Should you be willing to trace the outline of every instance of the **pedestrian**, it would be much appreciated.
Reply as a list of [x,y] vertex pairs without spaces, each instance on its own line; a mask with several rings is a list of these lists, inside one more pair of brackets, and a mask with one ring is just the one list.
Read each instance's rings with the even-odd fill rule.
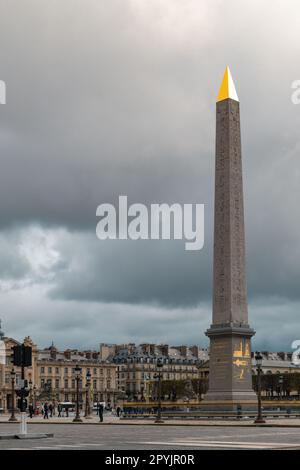
[[118,405],[116,409],[117,417],[120,417],[121,409]]
[[98,412],[100,420],[100,422],[103,422],[103,412],[104,408],[102,404],[100,403],[99,402]]
[[50,417],[52,418],[53,414],[53,406],[51,402],[49,406]]
[[57,407],[58,413],[58,417],[61,417],[62,405],[59,403]]
[[34,409],[32,403],[30,403],[28,410],[29,408],[29,417],[32,418],[34,414]]
[[44,406],[44,419],[49,419],[49,414],[48,416],[49,408],[47,403],[45,403]]

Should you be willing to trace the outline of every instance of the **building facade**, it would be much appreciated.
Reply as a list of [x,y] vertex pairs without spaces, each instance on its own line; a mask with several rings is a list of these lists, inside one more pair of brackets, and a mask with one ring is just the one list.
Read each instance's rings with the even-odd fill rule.
[[[12,366],[13,353],[12,348],[21,344],[13,338],[6,337],[0,329],[1,354],[0,369],[0,411],[6,411],[11,408],[12,402],[12,377],[11,373],[14,368],[16,374],[15,379],[15,387],[17,388],[21,379],[21,368]],[[23,342],[26,346],[30,346],[32,349],[32,366],[25,369],[25,378],[31,388],[31,394],[33,393],[33,388],[38,382],[38,370],[37,366],[38,352],[37,347],[30,337],[26,337]],[[32,395],[29,396],[30,399],[32,399]]]
[[[164,344],[159,345],[147,343],[136,345],[132,343],[126,344],[101,344],[98,351],[71,349],[60,351],[52,344],[50,347],[40,350],[30,337],[25,337],[24,343],[32,348],[32,366],[25,369],[25,378],[28,382],[29,392],[28,402],[37,406],[47,401],[56,405],[60,402],[67,402],[76,403],[76,393],[75,367],[79,366],[81,370],[79,385],[79,401],[83,407],[87,394],[90,393],[90,401],[95,403],[99,401],[114,407],[120,399],[131,400],[151,400],[156,389],[158,369],[158,362],[162,365],[159,369],[162,381],[184,382],[188,383],[194,380],[208,379],[209,371],[209,351],[198,346],[171,346]],[[0,411],[7,411],[11,408],[12,400],[12,369],[16,372],[15,387],[19,387],[21,376],[21,369],[12,365],[12,348],[20,343],[14,339],[4,335],[0,326]],[[299,366],[292,363],[292,353],[270,352],[263,352],[262,371],[263,375],[278,376],[299,373]],[[252,352],[251,362],[252,366],[252,375],[257,374],[254,357]],[[87,374],[91,378],[87,384]]]
[[208,357],[208,353],[206,349],[202,349],[197,346],[176,346],[149,344],[136,345],[131,343],[122,345],[114,345],[100,344],[100,351],[101,357],[117,365],[117,385],[121,395],[124,399],[143,400],[150,399],[154,389],[153,384],[156,383],[158,370],[157,363],[159,362],[163,365],[160,369],[162,381],[187,381],[200,378],[203,374],[207,374],[209,370],[205,370],[201,367]]
[[68,349],[62,352],[58,351],[54,345],[39,351],[37,362],[38,389],[42,397],[49,395],[49,399],[56,402],[70,402],[75,403],[76,399],[76,391],[75,368],[78,365],[81,369],[81,374],[79,382],[79,401],[83,404],[87,390],[87,374],[90,374],[90,383],[89,387],[91,396],[91,400],[95,403],[99,402],[104,402],[109,406],[114,407],[118,397],[117,380],[117,368],[115,364],[100,360],[100,355],[99,351],[86,351],[72,350]]
[[[25,337],[24,344],[32,347],[32,367],[25,367],[25,380],[27,380],[29,391],[28,402],[36,406],[47,401],[56,405],[60,402],[76,402],[76,390],[75,369],[77,365],[82,369],[79,384],[79,401],[83,407],[88,392],[90,396],[90,400],[95,403],[100,401],[114,408],[118,397],[117,378],[117,366],[113,363],[100,360],[100,351],[84,351],[74,350],[58,351],[54,344],[40,351],[30,337]],[[15,381],[15,388],[19,387],[21,376],[21,369],[12,364],[13,354],[12,347],[21,344],[12,338],[6,337],[0,328],[0,344],[1,350],[0,373],[0,411],[5,412],[12,408],[12,370],[16,372]],[[90,376],[89,388],[87,386],[87,376],[88,372]]]

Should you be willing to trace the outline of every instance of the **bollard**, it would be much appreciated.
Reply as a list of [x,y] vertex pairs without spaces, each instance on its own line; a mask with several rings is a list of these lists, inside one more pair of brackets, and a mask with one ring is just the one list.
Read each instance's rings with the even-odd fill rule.
[[21,412],[20,427],[20,434],[23,434],[21,435],[27,434],[27,417],[26,412]]

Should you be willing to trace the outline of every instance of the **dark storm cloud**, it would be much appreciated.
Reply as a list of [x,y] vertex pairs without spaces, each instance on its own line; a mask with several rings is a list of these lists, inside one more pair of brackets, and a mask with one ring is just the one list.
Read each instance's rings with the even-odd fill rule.
[[[230,64],[241,104],[249,292],[251,317],[261,325],[265,324],[260,314],[274,316],[274,333],[270,345],[278,341],[279,307],[284,310],[290,324],[284,335],[287,339],[297,321],[300,269],[300,231],[298,202],[300,197],[299,141],[300,107],[291,103],[291,84],[300,74],[297,58],[299,54],[298,1],[291,1],[286,9],[282,1],[241,1],[118,0],[8,1],[0,0],[0,78],[7,84],[7,104],[0,107],[0,225],[2,229],[0,275],[6,292],[27,283],[36,284],[45,298],[38,296],[33,311],[37,313],[44,301],[47,314],[59,304],[60,315],[53,313],[45,332],[41,333],[42,324],[36,323],[35,335],[40,338],[57,333],[55,323],[60,317],[71,318],[72,310],[79,316],[93,308],[92,323],[98,314],[104,319],[105,307],[97,309],[97,303],[113,305],[115,310],[127,314],[128,322],[118,337],[145,337],[144,328],[156,335],[153,325],[137,321],[137,311],[129,315],[129,310],[139,308],[143,319],[155,305],[162,321],[173,307],[190,313],[198,305],[205,305],[199,314],[202,329],[209,325],[211,312],[212,220],[214,165],[215,99],[225,65]],[[185,252],[182,242],[100,242],[95,238],[96,208],[102,202],[117,203],[119,194],[127,194],[130,202],[205,203],[205,246],[201,252]],[[187,313],[186,341],[193,340],[194,321]],[[15,311],[8,293],[3,299],[3,310]],[[278,308],[267,312],[265,304],[274,306],[275,301]],[[32,234],[32,227],[40,227],[40,235]],[[28,315],[34,300],[28,295]],[[107,336],[113,335],[105,320]],[[38,240],[38,252],[30,240]],[[27,249],[22,251],[14,248],[20,244]],[[47,281],[50,289],[43,290]]]
[[[94,301],[128,303],[132,304],[141,303],[146,303],[171,307],[184,306],[195,306],[201,301],[208,300],[210,292],[211,271],[209,262],[207,258],[207,252],[202,255],[198,252],[185,252],[183,242],[161,241],[154,242],[142,241],[100,241],[94,238],[73,235],[65,244],[72,243],[72,252],[67,253],[70,257],[66,265],[74,268],[60,271],[55,280],[55,286],[51,291],[52,298],[57,298],[81,301]],[[60,244],[59,249],[66,257],[67,248]]]
[[[1,53],[2,73],[8,88],[7,105],[1,117],[2,138],[1,145],[4,167],[1,176],[1,225],[31,220],[88,229],[92,226],[96,206],[105,200],[113,201],[122,192],[136,199],[169,198],[195,197],[193,193],[186,194],[185,189],[193,175],[192,163],[197,161],[204,140],[199,132],[206,119],[204,92],[198,83],[198,77],[187,79],[173,52],[159,53],[150,42],[151,38],[144,34],[129,2],[111,2],[110,7],[104,2],[89,2],[90,9],[83,2],[67,2],[49,5],[31,1],[34,16],[27,4],[22,13],[8,23],[2,15],[2,44],[6,38],[7,50]],[[200,166],[209,167],[207,151]],[[191,95],[188,85],[189,81],[195,93]],[[12,14],[11,7],[6,7],[7,15]],[[136,41],[136,35],[141,36],[141,42]],[[182,51],[182,61],[188,60]],[[72,23],[64,24],[70,16]]]

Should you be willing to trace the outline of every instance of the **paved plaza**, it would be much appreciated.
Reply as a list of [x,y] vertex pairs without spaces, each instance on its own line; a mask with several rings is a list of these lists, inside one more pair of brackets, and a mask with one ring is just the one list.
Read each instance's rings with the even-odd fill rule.
[[[282,425],[277,421],[272,423],[281,427],[249,427],[245,425],[240,426],[233,422],[228,426],[221,426],[216,423],[198,425],[194,423],[193,425],[164,425],[146,424],[142,422],[129,424],[115,422],[105,425],[96,423],[82,424],[74,424],[63,422],[59,424],[53,422],[44,424],[38,422],[29,425],[28,431],[34,433],[45,433],[54,434],[54,438],[25,440],[11,439],[0,439],[0,449],[15,450],[31,449],[36,450],[113,450],[179,450],[224,449],[246,449],[250,450],[277,449],[300,449],[300,427],[292,427],[300,424],[298,420],[282,420]],[[18,424],[0,422],[0,435],[18,433],[19,428]],[[290,427],[284,427],[287,423]]]

